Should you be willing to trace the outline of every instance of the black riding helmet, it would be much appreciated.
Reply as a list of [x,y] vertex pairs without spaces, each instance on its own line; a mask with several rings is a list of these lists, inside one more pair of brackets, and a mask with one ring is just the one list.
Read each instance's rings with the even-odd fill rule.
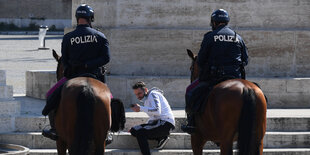
[[85,4],[82,4],[77,8],[75,16],[77,20],[80,18],[84,18],[89,20],[90,22],[94,22],[94,10],[89,6]]
[[222,23],[227,23],[231,20],[230,19],[227,11],[223,9],[219,9],[215,11],[211,14],[211,22]]

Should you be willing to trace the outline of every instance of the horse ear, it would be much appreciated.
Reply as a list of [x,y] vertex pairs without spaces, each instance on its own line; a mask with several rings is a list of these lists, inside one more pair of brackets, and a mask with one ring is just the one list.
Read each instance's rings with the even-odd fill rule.
[[57,62],[59,61],[60,57],[54,49],[52,49],[52,52],[53,56]]
[[188,56],[193,60],[194,60],[194,56],[195,57],[193,53],[190,49],[187,49]]

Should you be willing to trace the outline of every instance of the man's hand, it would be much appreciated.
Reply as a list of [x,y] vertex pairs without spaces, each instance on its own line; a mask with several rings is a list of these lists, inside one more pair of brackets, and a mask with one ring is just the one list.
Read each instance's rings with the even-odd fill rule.
[[140,112],[140,105],[138,104],[131,104],[130,106],[132,110],[136,112]]

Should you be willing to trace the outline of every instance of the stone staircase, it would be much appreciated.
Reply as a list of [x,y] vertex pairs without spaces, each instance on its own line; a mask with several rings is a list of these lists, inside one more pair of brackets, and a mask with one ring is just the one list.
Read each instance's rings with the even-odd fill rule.
[[[208,25],[211,12],[219,8],[225,8],[231,15],[231,26],[243,37],[249,50],[250,62],[246,69],[250,80],[259,83],[269,100],[267,114],[267,132],[264,138],[264,154],[271,155],[310,155],[310,77],[310,66],[308,62],[310,55],[309,49],[310,35],[310,16],[308,11],[310,6],[308,0],[285,1],[281,0],[270,1],[266,0],[257,1],[251,0],[156,0],[149,1],[141,0],[94,0],[86,2],[95,9],[95,22],[93,26],[101,29],[107,37],[110,43],[111,53],[111,61],[108,66],[109,70],[108,84],[114,96],[122,99],[127,107],[132,103],[138,102],[131,90],[131,85],[135,82],[141,80],[146,82],[149,87],[157,87],[163,89],[176,117],[176,128],[171,135],[169,142],[163,150],[152,150],[153,155],[177,155],[181,154],[188,155],[192,154],[190,147],[190,135],[180,132],[180,125],[185,121],[184,104],[185,89],[189,82],[189,72],[190,60],[187,55],[186,48],[198,51],[204,33],[210,30]],[[27,71],[26,76],[26,95],[14,96],[15,100],[21,102],[20,114],[11,122],[14,127],[10,131],[0,134],[0,142],[20,144],[31,148],[30,154],[57,154],[55,142],[41,136],[40,132],[48,123],[48,119],[41,116],[41,110],[44,105],[45,92],[55,83],[55,71]],[[141,154],[135,138],[129,135],[128,130],[131,126],[145,122],[147,118],[144,113],[134,113],[128,108],[126,114],[127,121],[125,130],[114,135],[114,142],[106,149],[107,154],[120,155],[132,155]],[[204,154],[219,154],[219,148],[209,141],[205,146]],[[72,0],[72,11],[84,0]],[[150,141],[151,148],[155,146],[154,141]],[[75,18],[71,21],[75,25]]]
[[[304,155],[310,154],[310,109],[267,109],[267,130],[266,135],[264,138],[264,154],[280,154],[289,155],[293,154]],[[41,99],[36,99],[22,95],[13,97],[18,101],[21,102],[21,114],[15,118],[15,131],[0,134],[0,143],[11,143],[25,146],[30,148],[30,154],[56,154],[56,145],[54,141],[45,138],[41,135],[41,131],[48,123],[48,119],[41,116],[41,110],[45,103],[45,101]],[[119,133],[115,133],[113,143],[107,147],[107,154],[127,155],[128,154],[139,154],[139,148],[136,139],[129,134],[128,129],[134,125],[142,123],[147,120],[147,115],[141,112],[136,113],[128,109],[126,111],[126,116],[127,122],[124,130]],[[173,112],[176,118],[176,128],[171,135],[170,139],[164,149],[159,151],[155,150],[152,150],[153,154],[191,154],[190,135],[180,132],[180,126],[185,120],[185,114],[183,108],[173,108]],[[211,142],[208,142],[205,146],[204,152],[207,154],[219,154],[219,148]],[[156,143],[154,141],[150,141],[150,147],[155,147]]]
[[[306,96],[310,96],[307,85],[310,81],[310,79],[304,78],[249,78],[249,80],[260,83],[264,91],[269,98],[270,102],[268,105],[267,118],[267,132],[264,141],[264,154],[310,154],[310,109]],[[0,143],[11,143],[25,146],[31,149],[29,154],[57,154],[55,142],[45,138],[41,134],[41,130],[48,125],[48,119],[41,116],[41,111],[45,103],[44,99],[37,99],[43,96],[45,91],[54,80],[50,77],[55,77],[55,72],[47,71],[28,71],[26,75],[27,87],[26,95],[14,95],[14,101],[20,104],[20,110],[14,119],[13,124],[14,129],[0,134]],[[108,76],[108,83],[114,95],[121,98],[126,105],[137,102],[131,91],[130,87],[135,81],[142,80],[147,82],[150,87],[157,86],[164,89],[165,93],[173,108],[173,112],[176,118],[176,128],[171,135],[170,139],[165,148],[159,151],[152,149],[152,154],[191,154],[190,139],[189,135],[181,132],[180,125],[185,122],[184,101],[184,89],[188,83],[187,77],[173,76],[166,76],[162,77],[152,76]],[[124,131],[114,135],[114,141],[107,149],[107,154],[117,154],[121,155],[134,154],[139,154],[139,148],[137,144],[136,139],[127,132],[132,126],[143,123],[147,120],[147,115],[141,112],[137,113],[127,109],[126,114],[127,121]],[[204,148],[205,154],[219,154],[219,148],[209,141]],[[154,148],[155,142],[150,140],[150,146]],[[41,91],[33,91],[32,89],[38,90],[39,87]]]
[[7,132],[15,131],[15,127],[14,123],[15,121],[15,117],[19,115],[20,113],[20,103],[13,99],[13,87],[9,85],[6,85],[6,73],[4,70],[0,70],[0,125],[0,133]]
[[[269,100],[267,115],[267,132],[264,141],[264,154],[310,154],[310,112],[308,96],[310,92],[307,86],[310,81],[308,78],[249,78],[249,80],[257,82],[261,85]],[[41,116],[41,112],[46,100],[38,98],[44,97],[44,93],[54,82],[55,72],[51,71],[27,71],[26,76],[27,86],[26,95],[14,95],[14,102],[20,103],[20,110],[15,116],[11,124],[14,128],[0,134],[0,143],[11,143],[25,146],[31,149],[29,154],[57,154],[55,142],[45,138],[41,134],[41,130],[48,125],[48,119]],[[141,80],[146,81],[149,86],[157,86],[163,89],[173,108],[173,112],[176,118],[176,128],[171,135],[170,139],[165,148],[159,151],[152,149],[152,154],[191,154],[190,139],[189,135],[181,132],[180,125],[185,122],[184,101],[184,89],[188,83],[188,78],[184,76],[117,76],[108,76],[108,83],[114,96],[121,98],[127,106],[131,103],[137,102],[130,87],[135,81]],[[139,154],[139,148],[137,144],[136,139],[127,132],[132,126],[143,123],[148,119],[146,113],[135,113],[127,108],[126,113],[127,122],[124,131],[114,134],[114,141],[107,149],[107,154],[118,154],[122,155],[129,154]],[[219,148],[209,141],[204,148],[205,154],[219,154]],[[150,140],[150,146],[154,148],[155,142]]]
[[[310,154],[310,111],[309,104],[305,104],[302,97],[297,98],[294,104],[288,104],[291,100],[289,99],[290,93],[298,93],[302,96],[309,96],[307,89],[301,89],[310,79],[278,78],[249,78],[253,81],[259,82],[262,86],[263,90],[272,102],[267,106],[272,107],[267,110],[267,132],[264,138],[264,154],[276,155],[280,154],[289,155],[293,154],[304,155]],[[15,131],[0,134],[0,142],[7,143],[12,143],[25,146],[31,149],[29,154],[57,154],[55,142],[45,138],[41,135],[41,131],[48,123],[48,119],[41,116],[41,111],[45,103],[44,99],[38,99],[23,95],[14,95],[15,100],[21,103],[21,108],[20,115],[15,118]],[[130,103],[136,102],[129,86],[135,81],[140,80],[148,82],[151,86],[156,85],[160,87],[166,88],[166,96],[173,96],[173,88],[186,86],[185,78],[177,79],[169,78],[139,77],[141,76],[134,77],[108,76],[108,83],[112,91],[121,90],[125,92],[114,93],[114,97],[120,94],[126,94],[120,97],[125,101],[126,106]],[[139,154],[139,148],[136,139],[127,132],[132,126],[143,123],[147,120],[147,115],[141,112],[137,113],[133,112],[129,109],[126,109],[126,116],[127,122],[123,131],[115,134],[113,143],[107,147],[106,154],[129,155]],[[185,122],[185,112],[180,103],[184,99],[178,96],[174,98],[169,98],[175,102],[170,102],[173,107],[173,112],[176,118],[176,128],[172,133],[169,141],[163,150],[152,150],[152,154],[167,154],[171,155],[178,154],[192,154],[190,144],[190,136],[180,131],[180,125]],[[204,154],[219,154],[219,148],[210,141],[205,145]],[[155,142],[150,140],[150,146],[155,148]],[[128,85],[127,88],[122,85],[121,81]],[[33,75],[42,75],[42,73],[36,74],[36,70]],[[43,73],[50,74],[50,72],[43,72]],[[272,91],[274,94],[269,96]],[[174,92],[177,94],[182,92]],[[174,89],[177,91],[180,89]]]

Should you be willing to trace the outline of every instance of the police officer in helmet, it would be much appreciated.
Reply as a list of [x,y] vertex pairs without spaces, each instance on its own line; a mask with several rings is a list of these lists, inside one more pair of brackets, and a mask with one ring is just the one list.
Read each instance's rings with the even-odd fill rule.
[[[198,66],[200,70],[199,79],[199,83],[197,87],[191,90],[186,93],[186,105],[194,105],[190,107],[200,107],[200,104],[205,100],[197,100],[197,98],[203,96],[201,93],[204,91],[210,92],[212,87],[222,81],[217,79],[225,79],[240,78],[245,79],[245,75],[244,66],[248,64],[248,54],[247,49],[243,40],[237,33],[227,26],[230,20],[230,18],[227,11],[223,9],[218,9],[211,14],[211,19],[210,26],[212,27],[212,31],[208,32],[204,36],[198,56],[197,60]],[[194,122],[194,116],[197,111],[193,111],[188,113],[188,123],[186,126],[182,125],[182,130],[188,133],[192,133],[195,131]],[[204,85],[208,87],[208,89],[203,89]]]
[[69,78],[75,77],[84,73],[91,73],[104,83],[105,79],[103,75],[104,71],[105,71],[103,66],[107,64],[110,60],[109,49],[109,44],[104,34],[92,28],[91,24],[94,20],[94,12],[92,8],[85,4],[81,4],[77,9],[75,14],[77,21],[77,26],[75,30],[65,35],[63,39],[62,46],[62,61],[64,65],[65,70],[64,75]]
[[[91,24],[94,20],[94,12],[92,8],[85,4],[81,4],[77,9],[75,15],[77,22],[77,26],[75,30],[64,35],[62,42],[62,50],[61,48],[62,56],[62,62],[64,66],[64,76],[69,79],[80,76],[89,76],[97,79],[105,83],[105,78],[104,74],[105,70],[104,67],[110,60],[109,48],[109,44],[104,34],[92,28]],[[43,135],[51,139],[56,140],[57,136],[54,124],[55,111],[59,105],[61,94],[62,85],[55,90],[47,99],[47,103],[42,112],[43,115],[48,115],[49,117],[51,128],[50,130],[43,130]]]

